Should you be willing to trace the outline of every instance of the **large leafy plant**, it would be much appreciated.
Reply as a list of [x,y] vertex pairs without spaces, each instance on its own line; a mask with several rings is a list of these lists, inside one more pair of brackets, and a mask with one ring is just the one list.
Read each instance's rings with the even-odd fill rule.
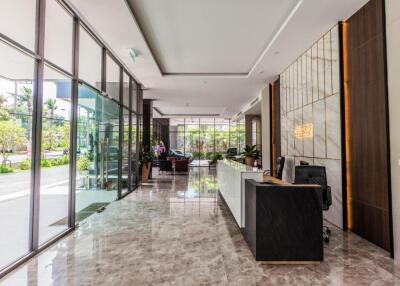
[[140,160],[142,164],[145,164],[153,162],[153,156],[152,152],[148,151],[142,151],[140,154]]
[[246,157],[253,158],[258,158],[260,154],[258,150],[256,149],[256,145],[250,146],[251,145],[246,145],[243,152],[241,154]]

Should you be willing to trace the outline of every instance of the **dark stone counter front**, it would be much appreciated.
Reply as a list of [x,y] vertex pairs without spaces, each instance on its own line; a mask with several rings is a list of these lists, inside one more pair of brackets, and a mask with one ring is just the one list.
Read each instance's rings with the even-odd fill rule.
[[322,189],[318,186],[294,185],[272,185],[259,183],[253,180],[246,180],[245,191],[245,226],[243,230],[243,234],[251,250],[257,261],[266,261],[279,263],[316,262],[323,261],[323,225],[322,202]]

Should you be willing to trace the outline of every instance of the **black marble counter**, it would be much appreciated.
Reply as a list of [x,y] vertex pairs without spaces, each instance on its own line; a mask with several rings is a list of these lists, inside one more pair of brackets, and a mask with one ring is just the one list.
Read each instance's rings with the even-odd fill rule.
[[317,186],[295,185],[272,185],[259,183],[253,180],[246,180],[245,187],[245,226],[242,230],[244,237],[257,261],[265,261],[281,263],[310,262],[317,262],[323,260],[323,225],[322,202],[322,192],[321,188]]

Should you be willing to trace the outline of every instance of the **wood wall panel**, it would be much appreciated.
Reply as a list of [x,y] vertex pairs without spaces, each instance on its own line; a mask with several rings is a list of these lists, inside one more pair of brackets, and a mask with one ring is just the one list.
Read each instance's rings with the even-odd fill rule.
[[348,205],[348,225],[350,230],[387,250],[390,250],[390,239],[388,164],[387,108],[386,103],[387,92],[386,87],[384,31],[384,7],[383,0],[371,0],[348,20],[344,26],[344,47],[348,60],[345,64],[348,72],[347,84],[346,105],[347,151]]
[[281,116],[280,109],[281,111],[280,100],[280,78],[272,84],[271,89],[271,102],[270,106],[271,118],[270,123],[271,121],[271,156],[271,170],[274,175],[276,171],[275,168],[278,156],[281,156]]

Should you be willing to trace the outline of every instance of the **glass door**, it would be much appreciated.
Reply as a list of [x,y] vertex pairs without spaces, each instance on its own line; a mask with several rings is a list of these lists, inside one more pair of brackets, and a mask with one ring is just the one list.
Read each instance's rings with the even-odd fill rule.
[[112,201],[116,200],[118,196],[118,175],[119,139],[119,105],[113,100],[106,98],[99,94],[95,90],[80,84],[78,98],[78,115],[77,138],[77,164],[76,187],[76,222],[81,221],[107,205]]

